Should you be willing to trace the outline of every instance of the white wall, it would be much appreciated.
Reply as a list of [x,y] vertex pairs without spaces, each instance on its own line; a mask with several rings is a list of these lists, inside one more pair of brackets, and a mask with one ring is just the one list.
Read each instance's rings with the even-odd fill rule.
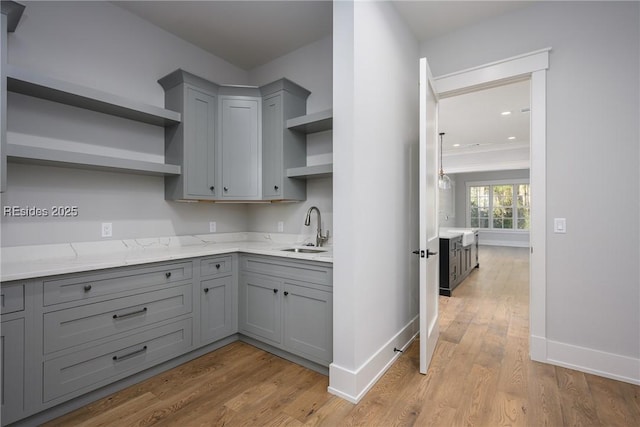
[[[635,2],[543,2],[460,30],[423,44],[422,51],[429,59],[434,75],[438,76],[546,47],[552,47],[547,75],[547,181],[546,322],[549,356],[554,362],[594,371],[600,369],[609,375],[621,366],[619,378],[640,383],[640,274],[638,263],[640,256],[639,176],[640,58],[640,4]],[[554,234],[552,228],[554,217],[567,218],[567,234]]]
[[418,315],[417,284],[417,258],[410,254],[417,246],[417,175],[416,165],[418,137],[418,45],[389,2],[334,2],[334,155],[334,224],[335,232],[334,257],[334,356],[330,371],[330,391],[353,401],[358,400],[394,357],[393,346],[402,347],[412,335],[412,323]]
[[[467,183],[474,182],[480,182],[508,180],[529,179],[529,169],[520,169],[516,170],[511,170],[484,172],[464,173],[456,174],[455,205],[455,227],[467,227],[467,200],[466,189]],[[489,231],[487,230],[480,230],[479,243],[482,245],[487,245],[521,247],[529,247],[529,233],[520,231],[502,230]]]
[[[275,60],[249,71],[249,82],[254,85],[263,85],[284,77],[288,78],[309,90],[311,94],[307,100],[307,114],[332,108],[333,91],[333,76],[332,72],[333,48],[332,37],[329,36],[294,51]],[[305,214],[309,207],[316,206],[321,211],[323,232],[330,229],[330,238],[333,233],[333,205],[332,178],[307,180],[307,199],[300,203],[279,203],[264,205],[249,205],[248,210],[248,223],[249,231],[270,232],[277,232],[278,221],[284,222],[284,233],[315,235],[316,225],[314,216],[310,227],[304,227]],[[332,143],[332,130],[307,136],[307,165],[333,162]]]

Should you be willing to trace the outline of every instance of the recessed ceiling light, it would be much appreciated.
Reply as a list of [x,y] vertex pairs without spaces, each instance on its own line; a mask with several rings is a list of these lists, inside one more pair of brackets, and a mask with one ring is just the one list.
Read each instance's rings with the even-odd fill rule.
[[460,144],[453,144],[453,147],[460,147]]
[[508,137],[508,140],[514,140],[517,138],[515,136],[512,136]]
[[511,111],[504,111],[500,114],[504,116],[512,114],[511,113]]

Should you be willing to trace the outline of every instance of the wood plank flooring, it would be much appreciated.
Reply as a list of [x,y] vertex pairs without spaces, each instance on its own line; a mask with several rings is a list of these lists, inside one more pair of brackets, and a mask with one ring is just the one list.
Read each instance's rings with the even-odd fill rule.
[[528,355],[528,249],[480,247],[480,266],[454,292],[453,298],[439,297],[441,334],[428,375],[419,375],[419,343],[415,341],[357,406],[327,393],[328,378],[243,343],[237,342],[82,408],[51,422],[48,426],[344,426],[640,426],[640,387],[562,368],[530,361]]

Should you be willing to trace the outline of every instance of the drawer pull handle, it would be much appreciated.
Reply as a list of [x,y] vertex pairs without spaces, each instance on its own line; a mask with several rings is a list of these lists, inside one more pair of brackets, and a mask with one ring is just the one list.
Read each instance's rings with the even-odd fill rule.
[[205,288],[202,290],[206,293],[210,292],[209,291],[209,288]]
[[93,287],[89,284],[85,285],[84,284],[83,290],[84,288],[84,292],[89,292],[92,288]]
[[219,263],[217,264],[216,265],[216,269],[220,269],[221,265]]
[[145,313],[147,311],[147,307],[145,307],[140,310],[135,311],[123,314],[115,314],[113,315],[113,319],[118,319],[133,316],[139,314]]
[[288,296],[289,292],[287,291],[285,291],[284,294],[286,296]]
[[148,349],[146,345],[140,349],[124,355],[120,356],[114,355],[112,359],[115,361],[119,361],[132,357],[136,355],[144,352]]
[[165,275],[167,278],[170,278],[172,274],[171,272],[166,272]]

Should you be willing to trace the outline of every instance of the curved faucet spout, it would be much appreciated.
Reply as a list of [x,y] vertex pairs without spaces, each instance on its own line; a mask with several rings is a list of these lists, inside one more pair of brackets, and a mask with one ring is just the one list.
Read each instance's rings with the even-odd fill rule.
[[305,221],[305,226],[310,226],[311,220],[311,212],[315,210],[317,214],[317,224],[316,243],[316,247],[320,247],[329,239],[329,233],[328,229],[326,235],[322,236],[321,221],[321,215],[320,210],[315,206],[311,206],[308,210],[306,214]]

